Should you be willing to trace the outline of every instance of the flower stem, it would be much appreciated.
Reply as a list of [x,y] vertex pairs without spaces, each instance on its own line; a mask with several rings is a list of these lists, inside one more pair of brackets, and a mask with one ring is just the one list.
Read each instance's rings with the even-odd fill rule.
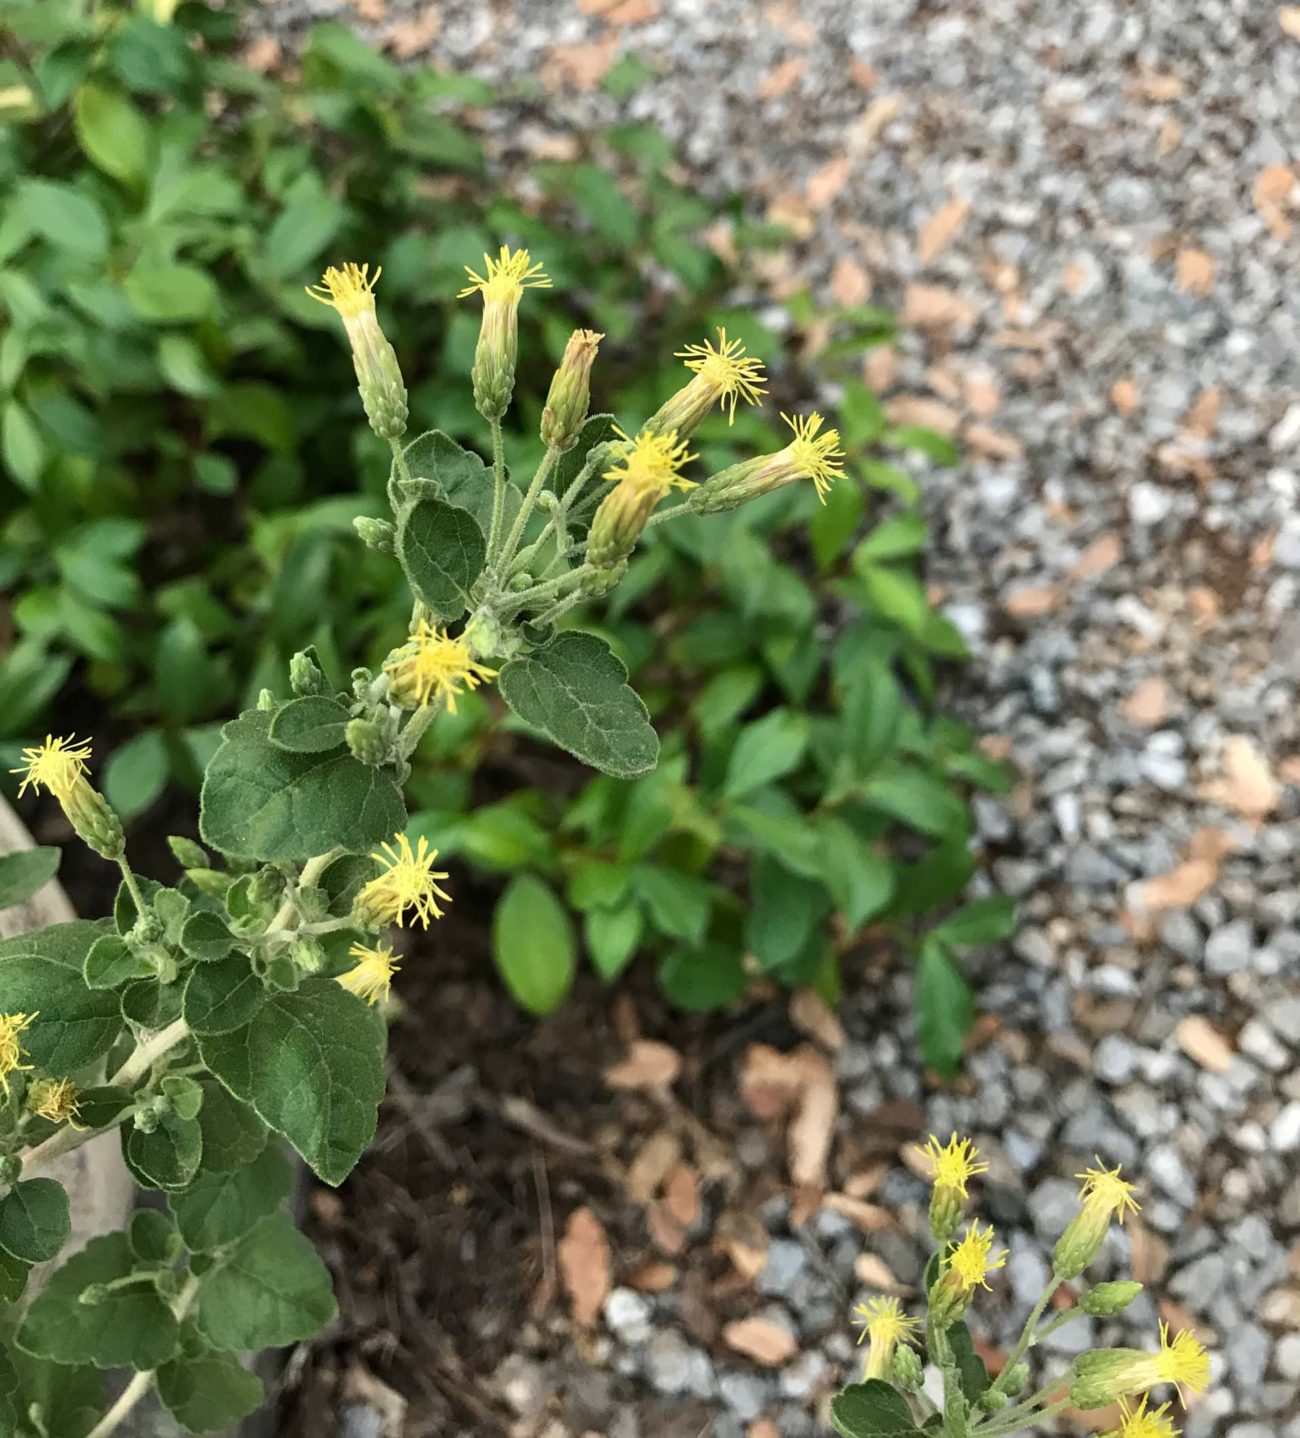
[[407,481],[411,479],[410,469],[404,453],[403,447],[398,439],[390,439],[389,442],[396,468],[401,479]]
[[123,853],[117,860],[126,887],[136,908],[137,917],[142,917],[146,910],[146,902],[138,881],[127,859]]
[[528,520],[535,506],[538,497],[558,458],[558,451],[549,447],[539,464],[523,500],[520,509],[504,542],[499,558],[499,569],[503,574],[508,570],[517,545],[523,534]]
[[520,593],[506,596],[506,601],[511,608],[517,610],[524,607],[535,606],[539,601],[551,599],[572,583],[579,583],[590,574],[595,572],[595,566],[585,564],[568,571],[554,579],[546,581]]
[[444,700],[441,696],[420,707],[410,717],[398,740],[398,754],[401,759],[408,760],[435,717],[442,709]]
[[544,625],[553,623],[564,614],[581,604],[585,596],[579,591],[556,602],[552,607],[533,618],[533,624]]
[[506,479],[503,434],[500,419],[490,421],[492,442],[494,482],[492,510],[487,552],[489,563],[493,561],[496,553],[503,515]]
[[992,1386],[995,1391],[1005,1392],[1004,1383],[1017,1363],[1018,1364],[1035,1339],[1034,1330],[1062,1281],[1060,1277],[1054,1276],[1030,1313],[1015,1347],[1008,1357],[1001,1373]]

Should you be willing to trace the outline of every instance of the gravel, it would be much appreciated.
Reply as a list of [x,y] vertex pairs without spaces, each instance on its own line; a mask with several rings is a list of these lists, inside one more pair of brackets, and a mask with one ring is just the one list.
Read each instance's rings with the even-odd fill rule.
[[[999,1028],[956,1091],[923,1085],[911,1028],[911,979],[900,972],[851,993],[844,1007],[841,1137],[870,1130],[882,1104],[921,1104],[921,1128],[967,1127],[994,1161],[1013,1303],[981,1317],[991,1341],[1006,1344],[1035,1278],[1031,1242],[1050,1243],[1073,1206],[1074,1176],[1095,1154],[1128,1164],[1144,1185],[1142,1268],[1154,1289],[1175,1296],[1215,1351],[1216,1386],[1186,1417],[1188,1438],[1294,1438],[1300,1355],[1300,1182],[1293,1173],[1300,1142],[1300,765],[1300,518],[1300,263],[1287,167],[1300,152],[1300,44],[1280,30],[1277,7],[1252,0],[1094,0],[1077,8],[1022,0],[814,0],[754,7],[741,0],[631,0],[612,6],[442,0],[434,56],[502,83],[543,77],[533,96],[484,120],[498,169],[518,174],[531,154],[618,118],[651,121],[681,149],[685,171],[707,196],[741,192],[751,215],[786,221],[798,237],[785,253],[756,267],[754,300],[774,304],[796,286],[888,304],[917,321],[867,367],[896,418],[921,399],[946,406],[966,454],[953,471],[920,470],[933,529],[928,578],[975,653],[949,697],[1016,766],[1012,798],[975,805],[989,877],[1021,902],[1022,930],[1007,949],[975,957],[971,971]],[[790,1306],[806,1351],[774,1381],[729,1367],[715,1382],[708,1354],[671,1327],[672,1304],[611,1296],[606,1325],[659,1392],[718,1397],[718,1432],[742,1430],[760,1408],[781,1433],[798,1434],[824,1384],[819,1359],[845,1372],[842,1316],[781,1209],[762,1210],[772,1239],[757,1290]],[[594,55],[605,38],[648,63],[651,76],[624,99],[554,76],[565,55]],[[893,1170],[875,1197],[916,1231],[919,1209],[910,1176]],[[266,21],[289,33],[308,14],[351,13],[341,0],[279,0]],[[1150,1344],[1154,1312],[1145,1299],[1104,1328],[1105,1338]],[[947,244],[921,254],[917,239],[953,201],[970,210]],[[393,0],[370,35],[410,20],[412,5]],[[1104,1258],[1118,1273],[1127,1239]]]

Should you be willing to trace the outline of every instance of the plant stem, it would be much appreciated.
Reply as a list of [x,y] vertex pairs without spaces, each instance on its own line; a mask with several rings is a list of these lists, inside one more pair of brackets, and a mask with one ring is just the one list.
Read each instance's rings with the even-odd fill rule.
[[390,439],[389,443],[393,456],[394,463],[402,480],[409,481],[411,477],[409,466],[406,460],[402,446],[398,439]]
[[493,502],[487,553],[489,564],[493,561],[496,553],[503,513],[506,479],[503,435],[500,419],[490,421],[492,442],[494,479]]
[[580,592],[569,595],[558,601],[549,609],[534,617],[532,622],[539,625],[554,623],[561,616],[581,604],[585,596]]
[[579,583],[589,575],[595,572],[595,566],[585,564],[568,571],[554,579],[546,581],[520,593],[505,596],[505,600],[512,609],[518,609],[529,606],[535,606],[540,600],[546,600],[559,595],[561,590],[572,583]]
[[426,731],[443,706],[443,699],[440,697],[426,704],[412,714],[398,740],[398,754],[401,759],[409,759]]
[[601,447],[597,446],[589,455],[584,465],[561,497],[555,513],[550,516],[536,540],[518,554],[511,565],[512,569],[522,569],[540,551],[550,533],[554,532],[559,536],[567,536],[569,510],[599,465]]
[[648,529],[673,519],[684,513],[691,512],[688,503],[679,503],[668,508],[659,510],[650,516],[645,528]]
[[141,889],[127,858],[123,854],[116,859],[124,882],[136,908],[137,917],[143,916],[147,906]]
[[523,500],[519,511],[503,544],[499,558],[499,568],[502,573],[506,572],[540,493],[555,465],[559,452],[549,447],[539,464]]
[[264,932],[260,937],[264,938],[274,933],[287,930],[296,910],[296,895],[303,888],[312,886],[330,864],[341,852],[341,848],[337,846],[323,854],[315,856],[306,862],[296,883],[284,900]]
[[[136,1406],[152,1387],[156,1376],[154,1370],[144,1370],[136,1372],[122,1393],[95,1427],[87,1434],[85,1438],[106,1438],[117,1431]],[[191,1275],[179,1293],[173,1308],[174,1315],[178,1320],[184,1317],[198,1291],[200,1281]]]
[[989,1423],[979,1425],[971,1430],[970,1438],[1005,1438],[1009,1435],[1019,1431],[1031,1424],[1039,1424],[1057,1415],[1070,1407],[1070,1399],[1066,1397],[1036,1413],[1019,1411],[1010,1422],[1006,1421],[1008,1414],[994,1415]]
[[1054,1274],[1052,1279],[1029,1315],[1015,1347],[1007,1359],[1001,1374],[992,1386],[997,1392],[1004,1392],[1004,1383],[1014,1367],[1022,1358],[1034,1340],[1034,1330],[1059,1286],[1063,1280]]

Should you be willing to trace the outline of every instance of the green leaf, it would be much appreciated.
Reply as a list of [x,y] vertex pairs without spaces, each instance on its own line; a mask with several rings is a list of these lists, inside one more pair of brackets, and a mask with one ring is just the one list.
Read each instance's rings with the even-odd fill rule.
[[269,1131],[266,1125],[250,1106],[237,1099],[224,1087],[214,1080],[206,1078],[201,1081],[203,1104],[198,1116],[203,1136],[203,1174],[233,1171],[251,1163],[266,1146]]
[[657,972],[658,981],[667,998],[679,1007],[689,1011],[706,1011],[724,1007],[740,998],[748,985],[739,944],[717,942],[697,948],[684,946],[673,951],[661,963]]
[[890,1384],[878,1379],[871,1379],[864,1383],[849,1385],[832,1399],[830,1414],[832,1425],[843,1438],[915,1438],[919,1431],[905,1399]]
[[917,966],[916,995],[916,1021],[918,1041],[925,1061],[941,1075],[952,1076],[960,1068],[963,1052],[963,1041],[975,1018],[974,998],[963,976],[943,944],[930,937],[922,944]]
[[969,821],[966,807],[959,795],[939,778],[915,765],[897,763],[878,770],[862,788],[863,797],[874,807],[924,833],[939,838],[966,831]]
[[777,971],[803,952],[830,910],[830,901],[822,883],[793,873],[771,857],[759,857],[753,864],[750,886],[750,899],[745,928],[746,944],[766,972]]
[[141,187],[151,168],[152,140],[147,123],[127,98],[117,91],[98,84],[88,83],[78,90],[73,101],[74,129],[82,149],[93,163],[113,177],[136,187]]
[[133,1253],[143,1264],[173,1264],[180,1255],[181,1241],[175,1225],[169,1216],[157,1209],[137,1209],[131,1217],[128,1229],[128,1235]]
[[632,873],[632,883],[639,898],[643,901],[654,924],[662,933],[697,945],[704,939],[713,905],[714,892],[705,880],[659,865],[643,864],[637,866]]
[[113,992],[87,989],[80,972],[43,957],[32,955],[0,961],[0,1012],[36,1015],[34,1022],[23,1032],[22,1043],[34,1065],[52,1074],[66,1074],[105,1054],[121,1032],[122,1022],[118,996]]
[[658,755],[658,740],[641,699],[626,683],[627,669],[602,639],[592,634],[569,630],[535,653],[507,662],[497,680],[502,697],[522,720],[586,763],[618,778],[630,778],[654,768]]
[[11,399],[5,403],[0,428],[0,445],[6,466],[18,484],[30,492],[37,488],[47,460],[46,447],[30,415],[22,405]]
[[194,266],[174,263],[158,264],[142,262],[123,281],[123,291],[141,318],[152,323],[166,324],[204,319],[217,309],[218,292],[214,282],[207,272]]
[[536,1016],[553,1012],[569,993],[576,966],[575,941],[569,915],[551,889],[537,877],[527,873],[516,876],[508,885],[494,911],[492,930],[493,955],[499,970],[516,1001]]
[[267,861],[305,859],[336,846],[352,852],[366,851],[391,838],[405,826],[405,809],[400,793],[390,777],[344,753],[299,756],[278,748],[267,738],[268,716],[253,710],[225,727],[223,740],[206,770],[202,791],[200,830],[203,840],[232,857]]
[[902,568],[893,568],[872,563],[862,563],[859,567],[871,606],[883,617],[893,621],[909,633],[917,637],[924,632],[933,614],[923,586],[916,575]]
[[70,1365],[89,1363],[99,1368],[133,1367],[140,1370],[153,1369],[175,1357],[179,1342],[179,1326],[170,1309],[150,1284],[140,1283],[109,1290],[92,1303],[81,1303],[81,1294],[93,1284],[106,1284],[131,1274],[135,1262],[127,1234],[120,1232],[93,1239],[55,1272],[30,1307],[16,1338],[20,1347],[28,1353]]
[[345,741],[344,731],[350,717],[348,710],[334,699],[323,696],[306,696],[289,701],[277,711],[271,722],[268,733],[271,742],[281,748],[300,753],[320,753],[336,748]]
[[1015,930],[1016,911],[1014,901],[1006,896],[993,896],[974,901],[961,908],[931,933],[931,937],[953,947],[989,945],[1009,938]]
[[924,454],[940,465],[949,466],[956,464],[960,456],[960,450],[952,439],[926,427],[914,425],[902,425],[888,429],[883,436],[884,443],[897,448],[912,449]]
[[52,245],[79,259],[92,262],[101,262],[108,252],[109,230],[102,211],[93,200],[70,185],[32,178],[19,188],[11,210],[16,210],[35,232],[40,234]]
[[111,922],[104,919],[94,920],[76,920],[25,933],[0,942],[0,976],[4,964],[14,959],[39,958],[81,973],[87,951],[100,935],[111,930]]
[[844,820],[832,815],[825,815],[818,822],[824,880],[851,933],[886,908],[894,892],[895,880],[893,867]]
[[185,1119],[174,1113],[169,1113],[160,1120],[156,1129],[149,1133],[132,1127],[123,1130],[123,1152],[128,1168],[142,1185],[166,1191],[184,1189],[191,1181],[198,1168],[202,1154],[202,1131],[197,1119]]
[[70,1226],[68,1199],[63,1187],[52,1178],[37,1178],[17,1183],[0,1203],[0,1246],[13,1257],[27,1263],[45,1262],[55,1257],[69,1236]]
[[225,1262],[205,1276],[196,1304],[195,1317],[198,1329],[209,1342],[221,1349],[241,1351],[283,1346],[309,1337],[337,1314],[329,1275],[311,1243],[297,1230],[287,1215],[277,1213],[258,1224],[231,1250]]
[[986,1366],[974,1348],[969,1329],[964,1322],[958,1322],[947,1328],[947,1337],[959,1369],[963,1394],[970,1402],[974,1402],[991,1386]]
[[0,910],[25,902],[43,887],[57,873],[62,852],[54,846],[39,846],[34,848],[0,856]]
[[263,1385],[258,1377],[244,1368],[234,1356],[205,1351],[197,1357],[186,1357],[163,1365],[157,1370],[156,1381],[159,1398],[181,1424],[191,1432],[198,1433],[229,1429],[259,1408],[263,1400]]
[[437,616],[448,620],[459,618],[469,604],[469,590],[482,571],[486,558],[486,538],[476,518],[469,511],[439,499],[425,499],[404,509],[399,519],[396,538],[396,552],[414,594]]
[[344,207],[326,190],[319,179],[309,171],[298,180],[288,194],[284,208],[276,217],[265,237],[264,255],[269,268],[278,280],[289,280],[315,260],[334,237],[346,214]]
[[10,1304],[16,1302],[23,1294],[31,1269],[31,1265],[14,1258],[0,1249],[0,1303]]
[[893,516],[877,525],[858,546],[855,552],[855,561],[892,561],[912,556],[922,549],[928,535],[928,527],[923,515],[915,512],[907,512]]
[[186,919],[180,935],[181,946],[189,956],[201,962],[211,962],[225,957],[233,947],[234,939],[223,919],[216,913],[210,910],[199,910]]
[[[445,500],[472,513],[484,534],[490,529],[493,500],[493,485],[490,471],[480,456],[458,444],[442,431],[435,430],[424,433],[405,447],[404,455],[412,477],[436,480],[443,488]],[[523,499],[514,486],[507,486],[503,519],[507,527],[517,513]]]
[[896,679],[887,664],[867,656],[856,665],[845,696],[842,721],[843,749],[856,778],[866,778],[896,746],[904,708],[902,692]]
[[243,1027],[252,1021],[266,999],[266,988],[252,968],[248,956],[241,952],[234,952],[221,959],[196,965],[185,983],[182,1012],[191,1030],[199,1035],[227,1033]]
[[97,939],[87,953],[83,971],[84,981],[90,989],[112,989],[132,980],[155,977],[155,970],[147,961],[137,956],[117,934],[106,934]]
[[199,1037],[199,1048],[208,1067],[235,1096],[249,1103],[271,1128],[285,1136],[323,1181],[337,1186],[353,1167],[375,1132],[377,1106],[384,1093],[385,1026],[378,1013],[326,977],[311,977],[296,992],[271,994],[250,1024],[231,1033]]
[[161,795],[169,776],[169,762],[163,734],[157,730],[147,730],[134,736],[110,755],[103,772],[103,790],[110,804],[125,819],[131,819],[146,809]]
[[185,1192],[169,1196],[169,1203],[186,1246],[192,1251],[202,1252],[218,1248],[242,1238],[258,1222],[275,1211],[292,1190],[294,1171],[275,1145],[268,1145],[250,1164],[237,1170],[224,1172],[201,1172]]
[[641,912],[633,903],[617,908],[592,908],[585,914],[584,933],[587,946],[593,965],[605,980],[611,981],[621,973],[635,953],[642,936],[644,924]]
[[731,753],[722,792],[724,798],[739,798],[787,774],[799,764],[807,747],[809,732],[807,718],[779,707],[743,729]]

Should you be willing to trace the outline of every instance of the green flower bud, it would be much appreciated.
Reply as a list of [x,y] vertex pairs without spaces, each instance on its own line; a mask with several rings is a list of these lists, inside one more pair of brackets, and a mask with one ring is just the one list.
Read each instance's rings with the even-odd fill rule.
[[996,1413],[1006,1406],[1009,1400],[1005,1394],[998,1389],[988,1388],[980,1395],[977,1401],[979,1408],[988,1413]]
[[1135,1281],[1116,1281],[1098,1284],[1081,1295],[1078,1306],[1087,1314],[1096,1317],[1107,1317],[1119,1313],[1129,1306],[1142,1291],[1143,1285]]
[[392,744],[386,726],[374,720],[362,718],[354,718],[348,722],[345,728],[345,738],[352,755],[361,762],[371,766],[377,766],[387,763],[392,754]]
[[277,707],[277,701],[273,693],[269,688],[264,687],[260,690],[256,703],[256,709],[261,712],[273,712]]
[[1000,1389],[1009,1396],[1014,1396],[1024,1389],[1029,1380],[1030,1372],[1028,1364],[1021,1362],[1013,1365],[1006,1370],[1000,1381]]
[[906,1391],[919,1391],[923,1384],[924,1372],[921,1359],[914,1349],[906,1344],[900,1344],[894,1353],[892,1365],[892,1375],[896,1384]]
[[533,575],[525,571],[522,571],[513,575],[509,581],[508,588],[511,592],[522,593],[532,587],[535,581]]
[[390,521],[366,516],[359,516],[353,519],[353,525],[359,537],[366,546],[376,551],[390,555],[395,553],[395,527]]
[[0,1185],[12,1185],[20,1179],[22,1171],[22,1161],[17,1155],[7,1154],[0,1157]]
[[325,676],[315,661],[311,650],[295,652],[290,661],[289,668],[290,683],[295,696],[314,696],[327,694],[329,689]]
[[1053,1267],[1055,1275],[1060,1279],[1069,1280],[1079,1276],[1093,1261],[1106,1238],[1112,1219],[1117,1217],[1122,1223],[1128,1211],[1137,1212],[1139,1206],[1133,1198],[1133,1185],[1122,1179],[1118,1166],[1114,1171],[1088,1168],[1082,1176],[1083,1184],[1080,1195],[1081,1208],[1065,1229],[1055,1248]]
[[577,440],[588,413],[590,394],[590,372],[603,334],[579,328],[571,335],[560,365],[553,378],[540,426],[540,437],[548,447],[561,452],[571,449]]
[[646,429],[658,433],[674,432],[682,440],[692,435],[718,403],[728,415],[729,423],[733,422],[738,398],[750,404],[758,404],[765,391],[763,364],[758,358],[746,355],[743,341],[726,339],[725,329],[719,328],[716,348],[710,341],[690,344],[677,356],[693,374],[692,379],[674,394],[647,423]]
[[304,974],[318,973],[324,965],[327,957],[325,949],[320,940],[312,936],[301,936],[295,940],[289,951],[290,958],[299,971]]
[[821,433],[822,415],[814,414],[794,418],[782,416],[793,432],[794,439],[781,451],[740,462],[716,473],[699,486],[690,501],[691,507],[700,514],[724,511],[801,479],[811,479],[822,502],[834,480],[844,475],[839,432],[833,428]]
[[251,876],[247,890],[248,901],[251,906],[268,908],[278,903],[284,893],[286,886],[285,876],[274,868],[266,867]]

